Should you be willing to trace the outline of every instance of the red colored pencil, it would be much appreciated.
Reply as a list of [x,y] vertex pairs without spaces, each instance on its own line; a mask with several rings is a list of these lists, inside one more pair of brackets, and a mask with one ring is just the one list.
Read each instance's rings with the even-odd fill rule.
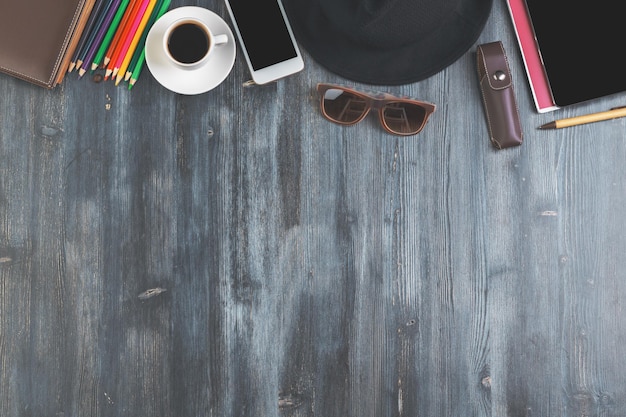
[[134,6],[138,0],[130,0],[130,2],[127,6],[117,27],[114,35],[110,42],[104,55],[103,62],[104,65],[108,64],[111,55],[120,37],[124,27]]
[[[111,58],[114,54],[116,49],[120,46],[120,40],[127,26],[129,21],[139,7],[141,0],[131,0],[131,3],[127,7],[121,20],[119,24],[115,34],[108,48],[103,61],[104,66],[107,67],[107,75],[104,76],[106,80],[110,74],[109,70],[107,66],[110,62]],[[111,70],[112,73],[112,67]]]
[[110,53],[107,53],[108,64],[106,66],[105,80],[108,80],[109,76],[112,74],[115,62],[119,54],[125,40],[131,28],[132,23],[144,0],[132,0],[132,3],[127,10],[124,17],[124,25],[119,26],[115,36],[115,45],[112,45]]
[[156,0],[142,0],[140,7],[138,11],[134,17],[124,38],[121,39],[122,46],[117,55],[115,59],[112,75],[114,77],[116,76],[118,71],[120,68],[133,40],[148,7],[151,3],[151,1],[153,5]]

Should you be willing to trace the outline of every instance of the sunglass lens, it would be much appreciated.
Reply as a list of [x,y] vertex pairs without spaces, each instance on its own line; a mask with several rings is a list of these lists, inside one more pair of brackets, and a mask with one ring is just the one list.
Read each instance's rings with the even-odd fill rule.
[[327,117],[336,122],[344,124],[351,124],[360,120],[366,113],[368,108],[367,103],[364,99],[350,92],[340,89],[331,88],[325,91],[322,100],[323,111]]
[[422,128],[427,115],[427,110],[417,104],[406,102],[392,102],[385,105],[383,109],[383,118],[384,122],[389,129],[395,133],[403,135],[408,135],[417,133]]

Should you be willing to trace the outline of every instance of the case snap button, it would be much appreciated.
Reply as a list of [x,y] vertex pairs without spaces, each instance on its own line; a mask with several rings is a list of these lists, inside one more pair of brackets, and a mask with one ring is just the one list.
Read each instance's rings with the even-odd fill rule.
[[498,81],[502,81],[506,79],[506,75],[504,71],[499,70],[495,72],[493,76],[494,80]]

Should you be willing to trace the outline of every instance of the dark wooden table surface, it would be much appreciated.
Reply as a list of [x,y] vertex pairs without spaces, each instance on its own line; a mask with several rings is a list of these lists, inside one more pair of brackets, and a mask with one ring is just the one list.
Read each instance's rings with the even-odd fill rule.
[[[426,80],[408,85],[372,87],[437,103],[438,109],[421,135],[404,139],[386,134],[373,116],[353,128],[330,124],[320,116],[314,89],[317,82],[352,83],[323,69],[305,53],[306,70],[276,84],[243,88],[249,74],[239,50],[233,72],[215,90],[196,96],[181,96],[164,89],[146,71],[132,90],[72,74],[50,91],[1,74],[0,83],[0,417],[132,417],[413,416],[626,416],[626,323],[626,118],[553,131],[539,131],[537,126],[554,119],[626,105],[624,93],[544,115],[535,111],[505,2],[496,0],[487,25],[476,44],[501,40],[509,56],[525,135],[523,146],[498,152],[489,142],[475,71],[475,46],[450,67]],[[193,4],[208,7],[229,21],[222,1],[172,2],[172,7]]]

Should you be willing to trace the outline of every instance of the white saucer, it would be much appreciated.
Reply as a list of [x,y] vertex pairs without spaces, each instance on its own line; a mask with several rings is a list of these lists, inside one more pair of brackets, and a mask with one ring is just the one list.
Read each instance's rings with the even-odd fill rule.
[[[228,76],[234,64],[236,52],[235,39],[229,26],[220,16],[205,8],[193,6],[183,6],[169,11],[156,21],[149,31],[145,45],[145,57],[147,66],[154,77],[158,82],[168,89],[179,94],[192,95],[204,93],[216,87]],[[200,19],[210,28],[214,35],[226,34],[229,41],[225,44],[215,46],[207,63],[198,69],[186,70],[180,68],[166,58],[163,48],[163,37],[166,29],[172,22],[184,17],[194,17]]]

